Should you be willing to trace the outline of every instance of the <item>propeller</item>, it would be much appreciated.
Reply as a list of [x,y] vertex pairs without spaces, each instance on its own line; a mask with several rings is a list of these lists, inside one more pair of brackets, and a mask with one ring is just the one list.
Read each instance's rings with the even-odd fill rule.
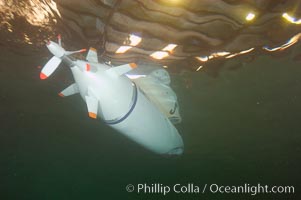
[[40,74],[40,79],[47,79],[58,67],[62,61],[63,57],[77,53],[81,53],[86,51],[86,49],[83,49],[75,51],[66,51],[62,46],[61,37],[62,36],[58,35],[58,43],[56,43],[52,41],[48,41],[46,45],[50,52],[54,55],[45,65],[42,69],[41,73]]
[[55,56],[53,56],[46,64],[43,68],[41,72],[40,73],[40,79],[47,79],[57,68],[62,61],[63,60]]

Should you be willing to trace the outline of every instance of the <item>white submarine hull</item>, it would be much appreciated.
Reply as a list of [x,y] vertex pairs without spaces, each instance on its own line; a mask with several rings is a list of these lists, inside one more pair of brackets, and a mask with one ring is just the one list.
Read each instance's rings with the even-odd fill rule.
[[[94,95],[97,99],[99,103],[99,108],[97,112],[97,116],[100,116],[105,123],[132,140],[149,150],[158,154],[171,155],[182,155],[184,148],[183,140],[177,130],[167,117],[157,109],[157,107],[150,102],[136,85],[128,78],[124,75],[113,75],[107,72],[111,69],[115,69],[102,64],[92,64],[90,67],[95,69],[97,72],[95,76],[89,72],[80,69],[85,63],[81,61],[77,61],[74,67],[71,68],[76,84],[78,85],[79,91],[84,101],[88,104],[86,96],[89,95]],[[89,94],[89,90],[93,92],[95,94]],[[112,93],[109,91],[115,91]]]
[[160,113],[156,107],[149,103],[148,99],[138,90],[138,94],[137,101],[136,105],[131,114],[122,122],[111,126],[131,139],[139,144],[152,151],[159,154],[172,155],[179,155],[183,153],[184,147],[182,139],[177,130],[171,122],[161,113]]

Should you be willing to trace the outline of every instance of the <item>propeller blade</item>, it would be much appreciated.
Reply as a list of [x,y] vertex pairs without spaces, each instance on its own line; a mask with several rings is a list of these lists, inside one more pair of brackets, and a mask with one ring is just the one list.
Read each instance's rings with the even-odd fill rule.
[[60,34],[56,37],[58,38],[58,42],[59,46],[63,46],[61,44],[61,35]]
[[72,51],[67,51],[66,50],[65,55],[69,55],[77,53],[81,53],[87,51],[87,49],[80,49],[82,50]]
[[57,57],[53,56],[46,64],[43,68],[40,74],[40,79],[45,79],[49,77],[56,69],[62,61],[63,60]]

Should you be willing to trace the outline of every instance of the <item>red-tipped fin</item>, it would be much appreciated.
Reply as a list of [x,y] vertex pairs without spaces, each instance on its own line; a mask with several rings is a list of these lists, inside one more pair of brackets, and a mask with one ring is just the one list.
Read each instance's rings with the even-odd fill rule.
[[88,112],[90,118],[96,119],[97,117],[96,113],[90,112]]
[[[97,98],[96,98],[92,96],[85,96],[86,101],[88,110],[89,117],[92,118],[96,119],[97,118],[98,102]],[[93,92],[89,87],[88,92],[91,95],[93,95]]]
[[129,64],[132,69],[137,68],[137,64],[135,63],[131,63]]
[[47,76],[43,73],[41,71],[40,75],[40,79],[42,79],[43,80],[48,78],[48,76]]

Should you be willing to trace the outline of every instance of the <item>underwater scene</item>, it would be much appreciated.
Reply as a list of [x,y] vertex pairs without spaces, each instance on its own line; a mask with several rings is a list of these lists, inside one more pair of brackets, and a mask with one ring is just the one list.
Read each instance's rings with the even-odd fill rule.
[[300,171],[301,161],[301,0],[92,0],[0,0],[0,196],[1,200],[132,199],[286,199],[300,199],[301,177]]

